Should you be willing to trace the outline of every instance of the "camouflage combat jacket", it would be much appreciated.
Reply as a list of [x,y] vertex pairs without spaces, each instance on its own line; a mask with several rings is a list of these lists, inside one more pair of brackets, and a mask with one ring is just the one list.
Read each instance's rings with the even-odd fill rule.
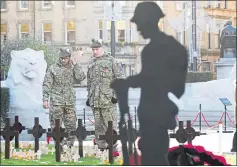
[[57,63],[50,66],[46,74],[43,85],[43,101],[48,101],[50,96],[50,103],[53,105],[75,105],[76,100],[76,96],[75,91],[73,87],[74,79],[75,79],[79,81],[83,81],[86,77],[81,68],[78,64],[74,65],[75,66],[71,65],[64,66],[58,61]]
[[115,97],[115,92],[110,87],[110,83],[115,79],[119,77],[119,72],[114,58],[106,53],[101,57],[99,58],[94,58],[89,62],[87,74],[87,89],[90,106],[95,107],[102,108],[106,108],[111,107],[112,103],[111,101],[112,97]]

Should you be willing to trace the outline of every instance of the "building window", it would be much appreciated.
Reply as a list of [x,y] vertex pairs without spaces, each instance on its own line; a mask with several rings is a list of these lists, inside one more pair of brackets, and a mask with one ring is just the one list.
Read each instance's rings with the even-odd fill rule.
[[75,35],[76,37],[75,30],[75,22],[71,21],[70,22],[66,22],[66,44],[75,44]]
[[133,40],[133,34],[132,27],[132,23],[130,21],[129,26],[129,33],[130,31],[129,36],[130,34],[129,38],[129,41],[132,42]]
[[211,2],[212,1],[208,0],[206,2],[206,7],[209,8],[211,7]]
[[47,44],[51,43],[52,41],[52,24],[50,23],[42,23],[43,25],[42,24],[43,29],[42,36],[42,41]]
[[1,0],[0,2],[1,4],[1,11],[5,11],[6,9],[6,1],[5,0]]
[[220,29],[218,34],[215,34],[215,40],[214,38],[215,44],[215,48],[218,49],[220,48]]
[[103,40],[103,22],[104,21],[100,20],[98,22],[98,37]]
[[1,24],[1,41],[4,45],[5,43],[5,42],[7,39],[7,29],[6,24]]
[[211,37],[210,28],[208,28],[208,49],[211,49]]
[[228,1],[226,0],[224,0],[224,8],[227,9],[227,5]]
[[211,70],[210,64],[211,66],[210,62],[203,62],[202,67],[203,72],[210,72]]
[[42,8],[52,8],[52,1],[42,1]]
[[118,21],[117,24],[118,40],[120,42],[125,42],[125,24],[126,24],[124,20],[120,21]]
[[111,40],[111,22],[109,21],[106,22],[107,36],[108,34],[107,39],[109,43]]
[[70,0],[72,1],[66,1],[66,7],[75,7],[75,0]]
[[20,9],[29,9],[29,1],[20,1]]
[[219,8],[220,8],[220,0],[216,1],[216,7]]
[[28,38],[29,36],[29,24],[19,24],[19,36],[20,40],[22,38]]

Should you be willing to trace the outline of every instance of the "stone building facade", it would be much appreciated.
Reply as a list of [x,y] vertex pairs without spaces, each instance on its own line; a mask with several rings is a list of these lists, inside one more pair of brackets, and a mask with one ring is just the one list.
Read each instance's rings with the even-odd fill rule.
[[[12,38],[21,38],[29,36],[42,40],[42,42],[49,43],[53,42],[55,44],[67,47],[73,47],[82,48],[84,54],[82,62],[86,65],[91,55],[91,51],[88,45],[91,38],[102,38],[105,43],[106,50],[110,51],[109,45],[110,41],[110,21],[105,19],[105,6],[111,5],[111,1],[1,1],[1,40]],[[136,4],[141,1],[120,1],[115,4],[122,7],[122,13],[120,21],[116,21],[115,27],[116,29],[116,57],[121,64],[126,75],[126,76],[135,74],[139,72],[141,68],[140,57],[140,52],[147,42],[140,36],[136,30],[136,25],[131,23],[129,21],[133,14]],[[183,10],[183,1],[156,1],[163,10],[167,17],[159,22],[160,29],[166,33],[173,36],[185,45],[188,45],[188,41],[183,42],[182,36],[184,36],[183,32],[177,33],[169,24],[168,19],[176,18]],[[218,59],[220,51],[217,38],[217,34],[212,34],[204,33],[202,41],[202,53],[201,58],[204,60],[200,67],[200,71],[214,71],[213,63]],[[218,5],[207,5],[205,9],[212,17],[221,19],[232,20],[234,26],[236,23],[236,1],[219,1]]]

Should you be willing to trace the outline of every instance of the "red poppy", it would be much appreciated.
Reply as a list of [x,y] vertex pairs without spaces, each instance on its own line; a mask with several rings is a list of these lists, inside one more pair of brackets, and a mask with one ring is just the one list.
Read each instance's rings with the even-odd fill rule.
[[[182,145],[186,148],[190,148],[195,149],[200,153],[205,153],[210,156],[213,158],[211,159],[215,159],[222,163],[226,166],[231,166],[231,165],[227,163],[225,158],[222,156],[218,156],[213,154],[212,152],[208,151],[205,150],[204,147],[200,146],[186,145]],[[134,155],[132,155],[134,154],[130,155],[129,160],[131,166],[135,166],[136,164],[135,165]],[[137,155],[137,160],[139,167],[141,164],[141,156]],[[174,150],[178,148],[178,146],[173,147],[169,148],[169,152]],[[208,165],[210,164],[206,163],[204,164]]]
[[115,151],[117,152],[113,152],[113,157],[118,157],[119,156],[119,152]]
[[47,142],[49,145],[51,137],[47,137]]

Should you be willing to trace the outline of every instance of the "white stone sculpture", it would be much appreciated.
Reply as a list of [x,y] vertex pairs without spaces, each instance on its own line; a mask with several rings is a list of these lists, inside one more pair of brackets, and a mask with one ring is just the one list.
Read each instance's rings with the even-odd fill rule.
[[[46,72],[47,64],[44,58],[44,51],[37,51],[27,48],[28,49],[17,51],[11,51],[11,62],[10,67],[6,81],[1,81],[1,87],[8,87],[10,90],[10,107],[8,115],[11,119],[11,123],[13,123],[15,115],[19,116],[19,121],[27,128],[32,128],[34,124],[34,117],[39,117],[39,122],[43,128],[48,128],[48,116],[42,106],[42,85]],[[33,136],[28,134],[22,130],[22,136],[20,136],[20,140],[32,140]]]

